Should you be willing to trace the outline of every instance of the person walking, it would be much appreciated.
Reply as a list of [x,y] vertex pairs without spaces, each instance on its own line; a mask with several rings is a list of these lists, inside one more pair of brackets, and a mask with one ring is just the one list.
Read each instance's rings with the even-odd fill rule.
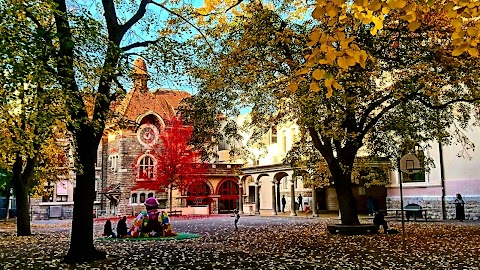
[[465,203],[463,199],[462,198],[461,194],[456,194],[456,198],[454,202],[456,211],[456,219],[460,221],[461,222],[463,222],[465,218],[465,214],[464,207]]
[[234,209],[233,214],[235,215],[231,216],[235,218],[234,220],[235,230],[238,231],[238,226],[237,224],[240,218],[240,215],[238,209]]
[[303,198],[301,194],[299,194],[298,199],[299,206],[298,210],[300,210],[300,208],[301,208],[303,212]]
[[285,213],[286,200],[285,195],[283,195],[281,200],[282,206],[282,212]]
[[370,196],[368,196],[367,201],[368,215],[370,216],[374,216],[375,214],[375,204],[374,199]]

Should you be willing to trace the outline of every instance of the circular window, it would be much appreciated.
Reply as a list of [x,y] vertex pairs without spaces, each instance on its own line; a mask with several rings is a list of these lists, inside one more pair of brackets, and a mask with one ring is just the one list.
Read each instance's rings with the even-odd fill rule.
[[144,124],[142,125],[141,125],[138,131],[137,136],[138,141],[143,145],[148,148],[151,148],[157,141],[159,136],[159,132],[156,126],[152,124]]

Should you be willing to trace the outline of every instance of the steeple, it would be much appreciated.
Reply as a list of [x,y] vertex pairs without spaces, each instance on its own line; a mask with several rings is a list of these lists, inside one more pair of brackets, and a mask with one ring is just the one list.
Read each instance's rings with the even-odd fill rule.
[[133,81],[133,85],[135,89],[137,88],[143,92],[144,91],[148,91],[147,84],[147,83],[149,76],[147,71],[147,67],[145,62],[142,58],[138,57],[133,63],[133,68],[131,74],[132,79]]

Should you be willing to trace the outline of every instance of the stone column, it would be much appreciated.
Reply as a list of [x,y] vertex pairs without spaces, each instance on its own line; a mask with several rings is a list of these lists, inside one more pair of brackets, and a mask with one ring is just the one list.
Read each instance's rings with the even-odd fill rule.
[[239,201],[238,206],[239,214],[243,214],[244,213],[243,210],[243,184],[241,178],[239,178]]
[[312,217],[318,217],[317,210],[317,198],[315,188],[314,186],[312,189],[312,206],[311,204],[312,212]]
[[295,206],[295,191],[294,180],[292,177],[290,180],[291,189],[290,187],[291,206],[291,211],[290,216],[297,216]]
[[280,188],[280,183],[277,179],[275,182],[276,182],[277,193],[276,194],[277,208],[277,212],[280,212],[281,210],[281,205]]
[[259,183],[258,178],[255,183],[255,215],[260,215],[259,208],[260,210],[259,197]]
[[275,180],[273,180],[271,181],[272,185],[272,215],[277,215],[276,204],[276,195],[275,184]]

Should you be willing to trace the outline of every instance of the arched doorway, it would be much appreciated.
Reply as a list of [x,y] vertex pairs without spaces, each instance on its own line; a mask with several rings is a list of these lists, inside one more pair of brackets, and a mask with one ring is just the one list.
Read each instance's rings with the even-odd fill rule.
[[229,179],[222,181],[219,185],[216,193],[220,196],[218,202],[218,209],[219,213],[232,213],[234,209],[238,207],[239,191],[239,187],[237,181]]
[[194,207],[208,207],[208,213],[211,213],[211,206],[212,200],[210,196],[213,194],[212,191],[213,189],[210,183],[200,180],[199,180],[190,185],[186,193],[186,202],[187,206]]

